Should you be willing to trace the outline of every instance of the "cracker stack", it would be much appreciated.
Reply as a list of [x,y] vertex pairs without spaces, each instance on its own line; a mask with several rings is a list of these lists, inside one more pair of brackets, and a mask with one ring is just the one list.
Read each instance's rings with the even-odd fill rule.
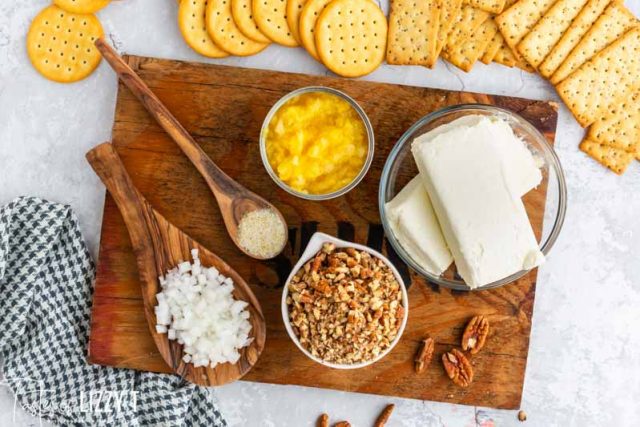
[[385,58],[389,64],[433,67],[440,56],[468,72],[479,59],[487,63],[494,61],[511,67],[516,66],[528,71],[533,70],[519,55],[509,48],[494,19],[495,15],[513,4],[515,0],[423,0],[419,2],[404,0],[392,0],[389,23],[378,6],[369,0],[179,0],[179,25],[186,42],[200,54],[215,58],[231,55],[250,55],[260,52],[271,42],[291,47],[300,45],[315,59],[337,74],[348,77],[362,76],[375,70]]
[[[591,126],[579,149],[618,174],[622,174],[634,158],[640,160],[640,28],[638,19],[618,0],[520,0],[495,18],[500,33],[516,58],[524,60],[554,84],[559,94],[582,127]],[[491,48],[497,43],[495,35]]]
[[515,66],[530,72],[534,69],[512,49],[498,29],[496,16],[516,0],[423,0],[418,3],[406,0],[391,0],[386,60],[389,64],[400,65],[420,65],[433,68],[439,56],[466,72],[470,71],[478,60],[486,63],[495,62],[511,67]]
[[387,35],[387,20],[378,6],[368,0],[179,0],[178,23],[183,36],[188,45],[198,53],[208,57],[219,58],[230,55],[243,56],[253,55],[262,51],[272,42],[288,47],[303,46],[311,56],[322,63],[337,74],[348,77],[362,76],[374,70],[383,62]]

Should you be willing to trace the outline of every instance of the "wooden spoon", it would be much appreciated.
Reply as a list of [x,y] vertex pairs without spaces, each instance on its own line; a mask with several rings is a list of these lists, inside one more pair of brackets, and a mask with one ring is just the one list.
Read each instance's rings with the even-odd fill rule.
[[[150,332],[162,357],[175,373],[196,384],[207,386],[222,385],[239,379],[253,367],[264,347],[266,335],[265,322],[260,305],[255,296],[242,277],[221,259],[173,225],[151,207],[147,201],[135,187],[114,147],[109,143],[104,143],[89,151],[86,155],[87,160],[112,195],[123,217],[128,230],[136,258],[142,290],[145,314]],[[195,368],[193,364],[184,363],[182,346],[175,341],[169,341],[167,334],[160,334],[155,330],[156,320],[154,308],[157,304],[156,296],[161,290],[158,276],[162,276],[181,262],[191,260],[191,249],[198,249],[203,266],[216,267],[223,275],[232,279],[234,283],[233,298],[247,302],[252,328],[250,335],[253,339],[252,343],[240,351],[241,357],[237,363],[218,364],[215,368],[205,367]]]
[[[256,259],[266,259],[276,257],[286,246],[288,229],[285,220],[280,211],[264,199],[244,187],[224,173],[207,155],[184,128],[140,78],[105,40],[101,38],[94,43],[102,55],[123,82],[140,101],[151,115],[177,144],[204,178],[217,201],[223,217],[225,225],[231,238],[238,248],[247,255]],[[240,221],[247,213],[263,209],[270,209],[277,214],[283,225],[285,233],[281,248],[271,256],[264,257],[249,252],[240,243],[238,235],[238,229]]]

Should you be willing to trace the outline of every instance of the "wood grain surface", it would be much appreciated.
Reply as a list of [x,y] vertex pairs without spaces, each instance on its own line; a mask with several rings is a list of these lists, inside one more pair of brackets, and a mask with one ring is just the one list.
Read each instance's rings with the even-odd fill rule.
[[[519,408],[527,358],[535,290],[536,270],[514,284],[493,290],[477,292],[452,291],[427,283],[404,266],[384,237],[378,210],[377,195],[381,171],[390,149],[407,128],[425,114],[450,105],[475,102],[500,106],[517,112],[530,121],[553,143],[557,120],[557,107],[546,102],[342,79],[136,57],[126,57],[130,65],[193,136],[207,154],[230,176],[276,205],[289,224],[289,244],[282,255],[271,261],[257,261],[244,256],[228,238],[218,207],[201,176],[122,83],[119,88],[112,139],[137,188],[163,216],[230,264],[251,286],[262,307],[267,326],[266,346],[257,364],[244,380],[298,385],[509,409]],[[368,245],[387,254],[409,283],[409,321],[401,341],[387,357],[367,369],[341,371],[324,368],[307,359],[288,338],[280,314],[281,286],[311,235],[317,230]],[[258,138],[262,122],[271,106],[289,91],[309,85],[325,85],[344,91],[356,100],[369,116],[376,134],[376,153],[371,169],[360,185],[344,197],[324,202],[310,202],[290,196],[271,181],[260,160]],[[93,363],[160,372],[169,372],[148,331],[145,321],[135,258],[124,223],[111,197],[106,196],[90,337],[89,360]],[[471,358],[475,373],[474,383],[464,390],[454,385],[446,376],[439,360],[442,353],[459,344],[466,321],[476,314],[485,314],[493,327],[483,351]],[[413,359],[421,339],[428,334],[437,341],[432,365],[419,375],[413,372]],[[525,201],[535,232],[540,234],[547,186],[543,185],[526,196]]]

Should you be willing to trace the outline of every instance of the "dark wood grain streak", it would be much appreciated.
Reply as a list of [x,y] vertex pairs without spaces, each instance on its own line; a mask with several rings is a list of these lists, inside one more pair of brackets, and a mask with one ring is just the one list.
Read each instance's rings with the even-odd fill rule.
[[[253,367],[264,347],[265,339],[265,322],[260,305],[253,293],[244,280],[224,261],[179,230],[153,209],[135,187],[113,146],[109,143],[103,143],[88,152],[86,156],[89,163],[108,189],[122,216],[129,234],[132,248],[136,258],[144,312],[150,335],[153,339],[160,354],[170,369],[177,374],[194,383],[207,386],[222,385],[239,379]],[[158,333],[155,328],[156,322],[154,308],[157,304],[156,296],[161,290],[158,278],[183,261],[191,260],[191,249],[197,249],[203,265],[216,267],[222,274],[234,280],[234,298],[247,302],[252,328],[250,335],[253,340],[251,344],[241,350],[240,360],[234,364],[218,364],[215,368],[199,367],[184,363],[182,347],[175,341],[169,341],[167,335]]]
[[[478,292],[454,292],[432,285],[410,271],[409,320],[403,338],[388,356],[369,368],[345,372],[326,369],[305,358],[287,336],[280,316],[281,273],[296,261],[306,238],[314,229],[336,235],[340,223],[353,224],[354,241],[379,246],[387,254],[389,247],[382,235],[371,235],[380,225],[377,196],[381,170],[391,148],[408,127],[424,115],[449,105],[478,102],[497,105],[521,113],[553,142],[557,118],[556,106],[546,102],[325,77],[135,57],[126,60],[206,152],[233,179],[272,202],[284,215],[290,229],[290,240],[281,257],[266,263],[248,259],[233,245],[224,228],[224,223],[204,180],[123,84],[119,88],[113,135],[115,146],[136,185],[154,207],[170,221],[227,261],[249,284],[263,308],[268,338],[259,361],[244,380],[299,385],[510,409],[519,408],[526,365],[536,283],[535,271],[513,284],[494,290]],[[303,201],[284,192],[271,181],[260,161],[258,138],[263,119],[273,104],[290,90],[313,85],[330,86],[343,91],[355,99],[369,115],[376,134],[376,154],[369,173],[357,188],[341,198],[324,202]],[[155,348],[145,322],[135,259],[124,223],[111,197],[106,198],[93,311],[89,358],[94,363],[162,372],[170,371]],[[463,390],[452,384],[437,361],[445,350],[458,345],[467,319],[481,313],[490,320],[493,329],[482,352],[472,358],[475,374],[474,384]],[[421,376],[413,373],[413,358],[418,345],[427,333],[437,342],[433,363]],[[535,232],[541,231],[546,190],[544,185],[524,198]]]

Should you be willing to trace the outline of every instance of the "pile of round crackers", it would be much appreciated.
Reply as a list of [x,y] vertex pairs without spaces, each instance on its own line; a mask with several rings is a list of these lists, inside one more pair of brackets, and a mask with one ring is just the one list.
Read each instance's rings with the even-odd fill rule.
[[93,43],[104,34],[103,29],[100,22],[94,13],[106,6],[111,0],[54,0],[52,4],[41,11],[32,22],[27,35],[27,52],[33,67],[45,77],[56,82],[69,83],[83,79],[92,73],[100,62],[101,56]]
[[337,74],[348,77],[362,76],[375,70],[384,60],[387,36],[387,20],[377,4],[369,0],[179,0],[178,23],[186,43],[198,53],[208,57],[219,58],[230,55],[249,56],[260,52],[273,42],[288,47],[303,46],[309,54]]

